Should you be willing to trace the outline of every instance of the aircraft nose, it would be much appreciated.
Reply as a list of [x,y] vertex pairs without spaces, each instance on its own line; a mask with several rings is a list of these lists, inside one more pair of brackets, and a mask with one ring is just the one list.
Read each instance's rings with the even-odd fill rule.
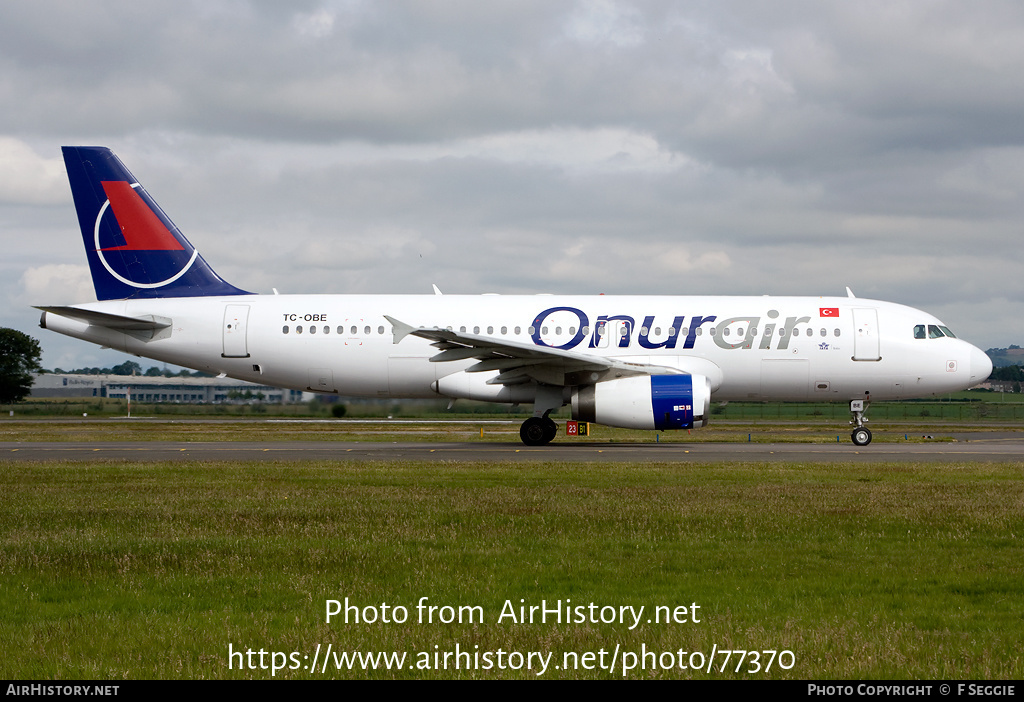
[[970,365],[971,381],[976,384],[980,383],[989,377],[993,369],[993,365],[990,359],[984,351],[972,345],[970,359]]

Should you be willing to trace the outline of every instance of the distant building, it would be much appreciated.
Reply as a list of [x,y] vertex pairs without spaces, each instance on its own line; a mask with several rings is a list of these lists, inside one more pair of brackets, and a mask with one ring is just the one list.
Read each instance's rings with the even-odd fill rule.
[[100,375],[53,374],[37,375],[30,397],[35,398],[67,398],[100,397],[126,400],[130,391],[132,399],[138,402],[197,403],[214,404],[223,403],[242,404],[255,401],[271,404],[284,404],[302,401],[302,392],[256,384],[229,378]]
[[1019,386],[1017,381],[1003,380],[987,380],[975,387],[998,392],[1015,392],[1015,386]]

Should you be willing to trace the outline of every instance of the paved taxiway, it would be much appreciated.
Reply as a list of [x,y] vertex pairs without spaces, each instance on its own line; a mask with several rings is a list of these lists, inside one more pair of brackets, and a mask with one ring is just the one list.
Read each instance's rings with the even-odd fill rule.
[[615,462],[628,461],[676,462],[746,461],[751,462],[864,462],[909,461],[966,462],[984,461],[1024,462],[1024,438],[1021,434],[990,432],[956,434],[956,442],[914,443],[875,443],[866,447],[856,447],[848,443],[825,444],[777,443],[653,443],[642,444],[557,442],[544,447],[527,447],[519,443],[454,442],[440,443],[402,442],[333,442],[315,441],[277,442],[0,442],[0,460],[102,460],[117,459],[141,461],[194,460],[205,461],[293,461],[319,460],[360,461],[489,461]]

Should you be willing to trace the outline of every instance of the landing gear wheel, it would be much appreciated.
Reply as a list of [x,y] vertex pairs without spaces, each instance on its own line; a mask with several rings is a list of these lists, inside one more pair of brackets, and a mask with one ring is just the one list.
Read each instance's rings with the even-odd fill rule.
[[538,446],[547,444],[553,439],[557,430],[557,425],[550,419],[538,417],[532,417],[523,422],[520,431],[521,440],[524,444],[530,446]]
[[866,446],[872,441],[872,435],[870,430],[865,427],[859,427],[854,429],[851,435],[852,442],[858,446]]

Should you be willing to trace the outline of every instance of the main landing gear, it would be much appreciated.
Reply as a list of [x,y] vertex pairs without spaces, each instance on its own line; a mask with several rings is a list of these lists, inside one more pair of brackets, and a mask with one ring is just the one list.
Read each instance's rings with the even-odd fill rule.
[[547,417],[531,417],[524,422],[521,427],[520,432],[521,439],[524,444],[530,446],[538,446],[550,443],[556,436],[558,427],[554,421]]
[[850,409],[853,416],[851,423],[856,425],[851,434],[851,439],[854,445],[859,446],[866,446],[871,442],[872,438],[871,431],[864,425],[868,420],[864,416],[870,403],[870,395],[866,393],[865,399],[851,401],[850,405]]
[[537,389],[534,405],[534,415],[523,423],[520,430],[520,434],[523,444],[530,446],[541,446],[549,443],[555,438],[558,428],[557,424],[547,416],[565,403],[563,387],[540,384]]

